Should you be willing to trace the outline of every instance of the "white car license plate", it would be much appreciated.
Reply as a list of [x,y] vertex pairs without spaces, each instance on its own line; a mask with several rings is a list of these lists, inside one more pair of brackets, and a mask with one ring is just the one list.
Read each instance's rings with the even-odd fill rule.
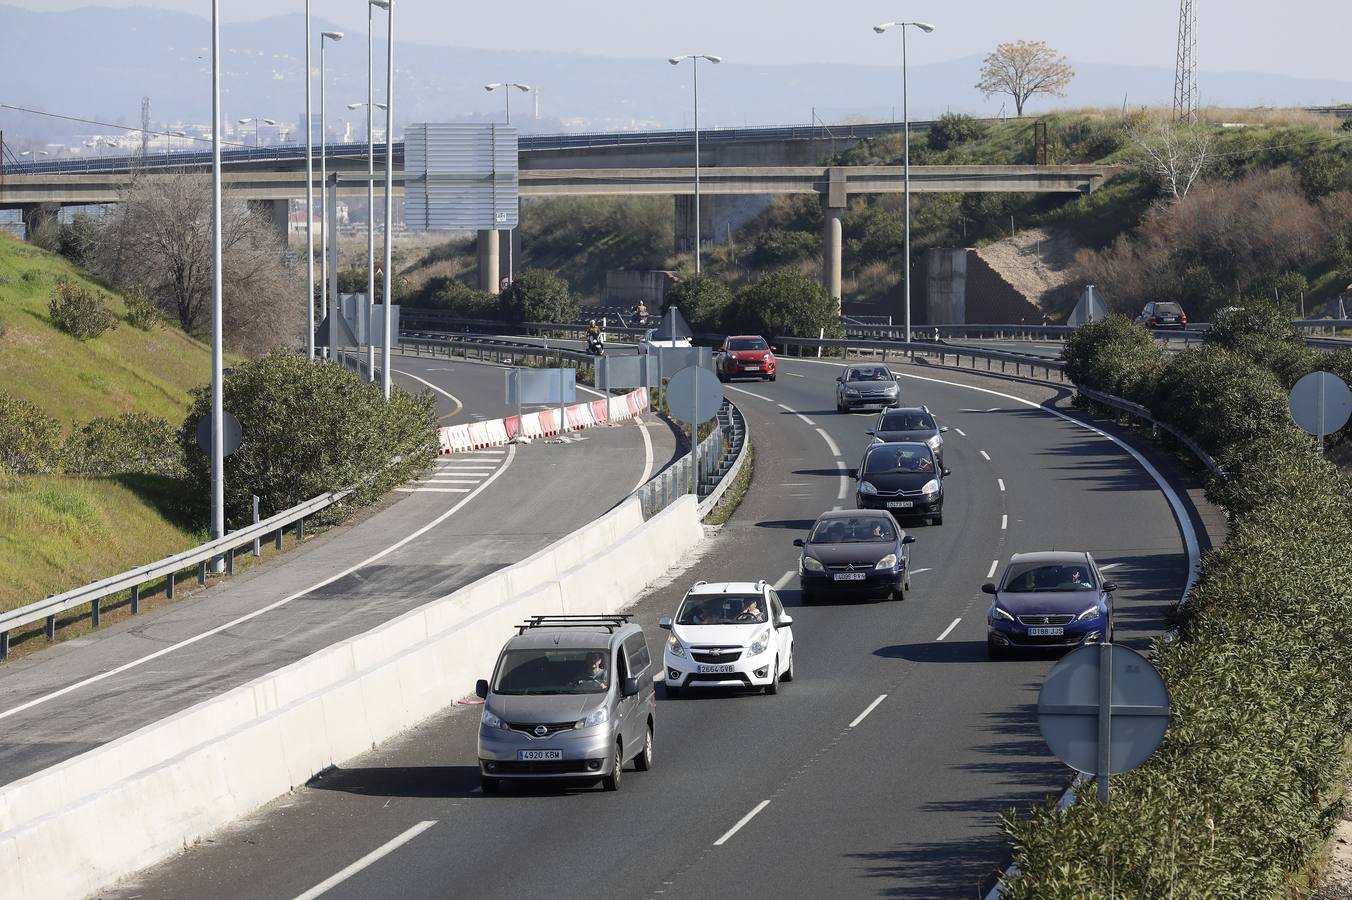
[[887,508],[912,508],[914,505],[914,501],[887,501]]
[[835,581],[860,581],[865,580],[866,574],[862,572],[849,572],[845,573],[836,573],[832,576]]
[[730,664],[714,664],[710,665],[700,664],[698,667],[698,674],[729,674],[734,672],[734,666]]
[[1033,637],[1042,636],[1063,636],[1065,632],[1063,626],[1036,626],[1028,628],[1028,634]]
[[518,761],[557,761],[562,760],[562,751],[557,749],[551,750],[518,750]]

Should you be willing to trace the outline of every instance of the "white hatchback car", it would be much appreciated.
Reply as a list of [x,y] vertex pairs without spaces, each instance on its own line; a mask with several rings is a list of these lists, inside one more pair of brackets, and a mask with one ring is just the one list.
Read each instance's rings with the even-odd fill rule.
[[663,656],[667,695],[676,696],[690,688],[759,688],[768,694],[777,693],[779,683],[793,681],[795,657],[791,616],[787,615],[774,588],[762,580],[757,582],[696,583],[685,595],[674,618],[663,616],[658,625],[670,631]]

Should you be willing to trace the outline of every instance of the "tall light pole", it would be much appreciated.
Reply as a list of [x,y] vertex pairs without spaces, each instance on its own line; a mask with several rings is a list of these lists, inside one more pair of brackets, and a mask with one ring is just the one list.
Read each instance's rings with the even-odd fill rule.
[[[223,359],[222,318],[222,200],[221,173],[221,89],[219,19],[219,0],[212,0],[212,322],[211,336],[212,358],[211,397],[211,497],[210,510],[212,539],[224,537]],[[213,561],[213,572],[223,571],[223,560],[219,557]]]
[[[523,92],[528,92],[532,90],[531,86],[526,84],[513,82],[485,84],[485,91],[492,92],[499,88],[503,88],[506,102],[506,124],[510,125],[510,103],[511,89],[515,88]],[[508,263],[508,283],[514,282],[514,263],[513,254],[514,248],[513,231],[510,227],[507,231]]]
[[262,125],[274,126],[278,123],[270,118],[256,117],[247,117],[238,119],[238,124],[245,125],[255,123],[255,148],[258,148],[260,143],[260,131]]
[[694,177],[695,263],[695,269],[697,276],[701,272],[700,239],[700,155],[698,109],[698,61],[702,59],[714,64],[722,63],[721,57],[703,54],[686,54],[670,58],[669,63],[675,66],[688,59],[692,61],[693,73],[694,115],[694,148],[695,152]]
[[[326,31],[321,33],[320,72],[320,89],[321,184],[324,190],[328,191],[327,168],[326,94],[325,63],[325,40],[336,42],[343,40],[343,32]],[[328,246],[330,238],[328,224],[329,218],[328,199],[326,194],[324,205],[324,218],[321,233],[321,308],[329,315],[334,314],[329,308],[328,285]],[[329,346],[328,351],[330,361],[335,359],[337,347]],[[333,335],[337,331],[330,325],[329,334]]]
[[312,361],[315,357],[314,273],[313,261],[314,253],[313,218],[314,205],[313,199],[313,157],[312,70],[311,53],[312,41],[310,0],[305,1],[305,29],[306,37],[305,60],[305,117],[304,128],[306,136],[306,189],[307,289],[306,299],[308,328],[306,338],[307,355]]
[[881,34],[894,27],[901,27],[902,35],[903,111],[904,131],[904,247],[905,343],[911,343],[911,280],[910,239],[909,142],[909,130],[906,43],[906,26],[914,27],[928,34],[936,29],[934,25],[921,22],[887,22],[873,27],[876,33]]
[[372,26],[371,18],[372,4],[368,4],[368,100],[364,103],[350,103],[346,106],[352,111],[365,105],[367,116],[368,153],[368,235],[367,260],[368,282],[364,312],[367,331],[367,354],[368,382],[375,382],[375,360],[374,345],[371,341],[370,330],[370,321],[374,300],[374,178],[373,108],[387,109],[386,104],[374,103],[372,96]]
[[382,388],[384,397],[388,401],[391,395],[392,264],[393,131],[394,55],[394,35],[395,29],[394,0],[369,0],[371,6],[382,8],[387,11],[387,80],[384,212],[383,321],[382,350]]

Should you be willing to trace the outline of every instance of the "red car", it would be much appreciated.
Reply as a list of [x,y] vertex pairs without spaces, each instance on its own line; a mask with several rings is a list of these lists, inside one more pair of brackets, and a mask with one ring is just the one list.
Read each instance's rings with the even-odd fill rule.
[[717,373],[720,380],[727,381],[736,377],[756,377],[773,382],[776,377],[776,360],[772,348],[763,337],[751,335],[728,336],[718,351]]

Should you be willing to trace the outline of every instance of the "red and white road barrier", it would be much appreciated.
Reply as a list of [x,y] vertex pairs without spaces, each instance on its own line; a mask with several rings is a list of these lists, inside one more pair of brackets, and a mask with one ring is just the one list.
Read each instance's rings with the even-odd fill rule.
[[[519,437],[529,438],[557,436],[560,432],[559,409],[553,408],[507,418],[443,427],[438,430],[441,454],[445,455],[504,445]],[[630,420],[639,416],[650,408],[648,391],[640,388],[624,395],[571,405],[565,408],[568,432]]]

